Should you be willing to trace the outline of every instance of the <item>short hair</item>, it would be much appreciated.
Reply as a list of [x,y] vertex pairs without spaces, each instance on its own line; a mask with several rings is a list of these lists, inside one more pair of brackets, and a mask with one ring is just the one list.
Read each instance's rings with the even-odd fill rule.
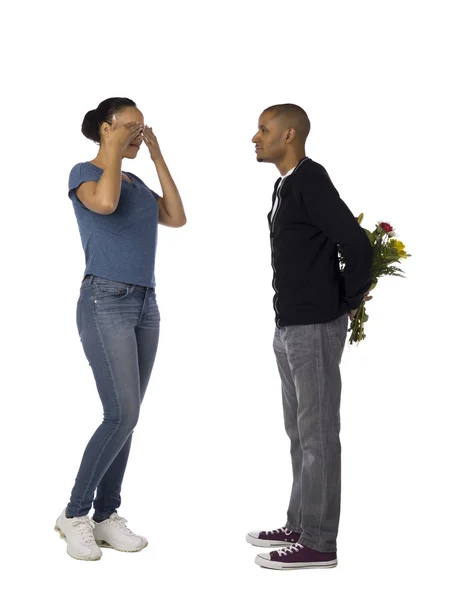
[[93,141],[99,144],[101,140],[100,131],[100,127],[104,121],[111,125],[113,115],[119,113],[127,107],[136,107],[136,103],[132,100],[128,98],[116,97],[109,98],[101,102],[96,109],[88,111],[83,120],[81,130],[84,136]]
[[274,113],[274,116],[281,119],[286,128],[294,128],[296,132],[304,143],[310,132],[310,121],[308,116],[304,109],[297,105],[289,103],[281,104],[271,106],[264,111],[264,113],[269,112]]

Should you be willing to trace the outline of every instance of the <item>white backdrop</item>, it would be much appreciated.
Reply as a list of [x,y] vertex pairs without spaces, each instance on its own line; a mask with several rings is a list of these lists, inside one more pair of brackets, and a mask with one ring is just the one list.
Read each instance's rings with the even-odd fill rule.
[[[305,596],[344,598],[395,598],[425,591],[432,598],[442,598],[442,565],[447,535],[445,487],[447,475],[446,296],[447,285],[442,245],[446,238],[448,134],[443,2],[355,2],[228,2],[223,3],[189,2],[126,2],[26,3],[7,10],[2,37],[2,159],[2,329],[3,335],[1,449],[3,534],[0,547],[6,572],[0,583],[11,599],[43,594],[48,598],[75,598],[101,593],[115,599],[144,594],[158,599]],[[365,227],[385,219],[394,225],[413,257],[403,263],[408,279],[381,280],[368,307],[367,339],[358,347],[347,347],[342,362],[343,387],[342,410],[343,487],[338,569],[283,573],[262,570],[253,563],[258,550],[245,543],[247,530],[279,528],[285,521],[291,481],[289,446],[283,427],[279,378],[272,349],[274,322],[267,216],[277,169],[256,163],[252,141],[262,109],[279,102],[296,102],[308,112],[312,125],[306,153],[324,166],[354,215],[365,212]],[[95,158],[97,147],[80,134],[83,114],[111,95],[133,98],[155,133],[184,202],[188,223],[182,230],[160,228],[156,277],[161,320],[160,346],[125,477],[121,513],[130,520],[129,526],[149,537],[149,547],[138,556],[106,551],[100,563],[86,564],[70,559],[52,527],[68,498],[84,447],[102,417],[101,404],[76,331],[75,311],[84,260],[75,217],[67,192],[68,173],[75,163]],[[145,147],[136,159],[123,164],[159,193],[161,187]]]

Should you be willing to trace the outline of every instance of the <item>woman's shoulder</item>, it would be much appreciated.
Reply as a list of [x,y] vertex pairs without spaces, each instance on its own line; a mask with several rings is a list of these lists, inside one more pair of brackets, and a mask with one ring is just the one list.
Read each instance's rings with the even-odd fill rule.
[[102,169],[101,169],[92,163],[88,161],[83,161],[75,164],[72,168],[70,172],[71,173],[81,173],[86,172],[97,173],[102,171]]
[[75,189],[80,184],[86,181],[98,181],[101,176],[102,170],[98,167],[87,161],[83,162],[80,162],[74,165],[71,170],[69,176],[69,190]]

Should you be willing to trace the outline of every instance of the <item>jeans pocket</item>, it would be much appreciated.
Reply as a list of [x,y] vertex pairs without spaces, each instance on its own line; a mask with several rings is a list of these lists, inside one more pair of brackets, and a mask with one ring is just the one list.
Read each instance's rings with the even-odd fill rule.
[[94,285],[93,292],[93,298],[95,302],[107,299],[120,299],[124,298],[129,294],[130,288],[127,286],[119,286],[101,284],[99,285]]
[[327,323],[327,330],[330,348],[332,355],[339,360],[341,360],[346,340],[348,320],[348,316],[345,314],[337,319]]

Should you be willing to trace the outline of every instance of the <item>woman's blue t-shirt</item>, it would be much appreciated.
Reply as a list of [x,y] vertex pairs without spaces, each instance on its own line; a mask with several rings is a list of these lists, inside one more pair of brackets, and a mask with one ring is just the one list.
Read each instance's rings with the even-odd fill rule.
[[155,262],[157,243],[158,213],[158,195],[146,186],[143,181],[131,173],[126,173],[133,183],[122,180],[119,203],[114,213],[107,215],[98,214],[88,209],[78,198],[75,190],[82,183],[88,181],[98,181],[104,171],[88,161],[74,166],[69,175],[69,196],[72,202],[77,220],[86,262],[85,275],[90,274],[115,281],[155,288]]

